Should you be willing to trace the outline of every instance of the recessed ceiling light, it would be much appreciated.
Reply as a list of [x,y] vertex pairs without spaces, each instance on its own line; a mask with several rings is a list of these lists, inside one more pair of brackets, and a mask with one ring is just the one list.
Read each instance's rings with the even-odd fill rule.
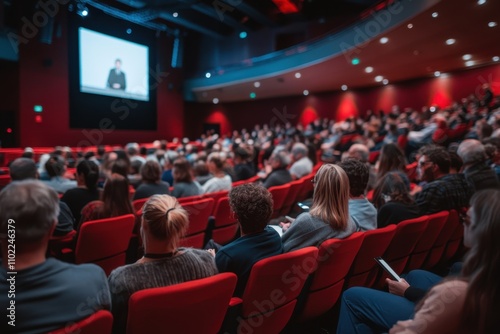
[[352,65],[358,65],[360,63],[360,59],[358,58],[353,58],[351,61]]
[[448,39],[447,39],[445,43],[448,45],[452,45],[455,44],[456,40],[452,38]]
[[256,93],[255,92],[251,92],[249,96],[250,96],[251,99],[255,99],[256,97]]
[[383,76],[379,75],[375,77],[375,81],[378,82],[380,82],[384,79]]
[[303,93],[304,97],[305,96],[309,95],[309,91],[308,90],[304,90]]
[[247,32],[245,31],[241,31],[239,35],[240,39],[245,39],[247,36]]
[[295,78],[299,79],[300,77],[301,79],[301,73],[300,72],[296,72],[295,74]]
[[256,81],[255,83],[254,81],[254,86],[255,88],[259,88],[261,84],[259,83],[261,82]]
[[365,68],[365,72],[368,73],[374,72],[373,71],[373,67],[369,66]]
[[493,61],[498,62],[500,59],[500,57],[498,56],[493,56],[492,59]]
[[385,85],[387,85],[389,82],[389,80],[387,79],[383,79],[382,83]]
[[467,61],[466,60],[465,65],[468,67],[475,65],[475,62],[471,60]]
[[486,0],[479,0],[477,1],[478,5],[482,5],[486,3]]
[[439,14],[437,13],[439,12],[434,12],[430,15],[434,18],[437,18]]
[[407,26],[408,29],[412,29],[413,28],[413,24],[411,23],[410,22]]
[[173,15],[173,17],[177,18],[178,17],[178,13],[176,12],[175,12],[171,15]]
[[491,21],[488,23],[488,27],[492,28],[497,26],[497,22],[493,21]]
[[212,102],[214,103],[212,104],[218,104],[219,103],[219,99],[217,98],[213,98]]
[[344,85],[341,86],[341,88],[344,92],[345,91],[348,89],[348,86],[344,84]]
[[473,57],[472,56],[471,54],[466,54],[462,56],[462,59],[465,61],[469,60]]
[[435,71],[434,74],[435,77],[439,77],[441,74],[441,72],[439,71]]
[[209,72],[208,71],[205,75],[206,78],[210,78],[211,77],[211,73]]
[[383,38],[379,38],[381,39],[379,40],[381,44],[385,44],[390,40],[386,37],[381,37]]

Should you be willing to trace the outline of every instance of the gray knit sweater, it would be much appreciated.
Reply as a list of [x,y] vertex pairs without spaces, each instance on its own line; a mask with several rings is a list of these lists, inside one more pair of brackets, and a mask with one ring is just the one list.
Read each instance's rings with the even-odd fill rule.
[[114,319],[114,333],[124,333],[127,319],[129,298],[133,293],[144,289],[168,286],[192,280],[208,277],[217,274],[217,270],[213,256],[203,250],[187,248],[180,248],[178,255],[172,257],[144,263],[136,263],[120,267],[112,271],[108,279],[112,300],[112,311]]
[[310,215],[308,212],[300,214],[287,231],[282,236],[282,240],[284,251],[287,252],[310,246],[315,246],[317,247],[324,241],[331,238],[344,238],[349,236],[356,231],[356,226],[350,217],[349,221],[345,230],[334,230],[331,226],[320,219]]

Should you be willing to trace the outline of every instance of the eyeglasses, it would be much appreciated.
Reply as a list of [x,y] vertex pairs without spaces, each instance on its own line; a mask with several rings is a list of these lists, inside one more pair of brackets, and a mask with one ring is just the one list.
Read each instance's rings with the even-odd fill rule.
[[424,166],[429,163],[434,163],[431,161],[421,161],[418,163],[418,167],[420,167],[420,168]]

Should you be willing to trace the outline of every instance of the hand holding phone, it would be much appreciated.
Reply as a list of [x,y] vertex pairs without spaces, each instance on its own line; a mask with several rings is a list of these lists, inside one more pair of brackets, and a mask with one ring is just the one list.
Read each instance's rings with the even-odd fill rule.
[[393,270],[385,260],[380,257],[373,258],[389,275],[393,280],[400,282],[401,280],[401,279],[397,273]]

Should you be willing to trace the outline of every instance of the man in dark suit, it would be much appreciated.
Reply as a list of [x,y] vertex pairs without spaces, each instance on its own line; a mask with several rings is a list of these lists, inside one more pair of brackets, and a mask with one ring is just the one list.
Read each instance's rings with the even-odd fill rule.
[[115,62],[115,68],[114,68],[110,70],[107,82],[107,86],[112,89],[121,90],[125,90],[126,86],[126,82],[125,75],[123,71],[121,71],[121,67],[122,63],[120,59],[116,59]]

